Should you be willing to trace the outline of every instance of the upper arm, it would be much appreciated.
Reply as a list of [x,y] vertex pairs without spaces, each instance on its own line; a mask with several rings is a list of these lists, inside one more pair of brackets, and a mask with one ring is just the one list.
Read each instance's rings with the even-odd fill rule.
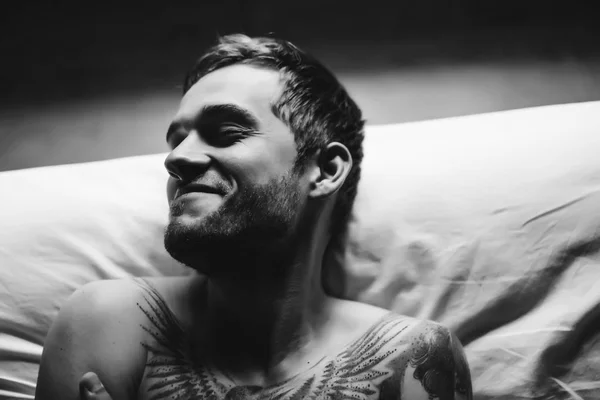
[[410,357],[404,377],[402,399],[466,399],[470,400],[473,398],[470,372],[464,351],[460,342],[450,330],[438,324],[429,321],[421,324],[415,336],[410,351]]
[[129,399],[136,393],[137,387],[134,383],[142,372],[145,361],[145,351],[139,343],[138,325],[130,323],[135,319],[134,309],[124,297],[131,296],[131,290],[122,292],[124,283],[111,282],[97,282],[87,285],[75,292],[61,309],[46,338],[44,346],[36,390],[36,400],[53,399],[74,400],[79,398],[79,381],[84,373],[92,371],[97,374],[114,400]]

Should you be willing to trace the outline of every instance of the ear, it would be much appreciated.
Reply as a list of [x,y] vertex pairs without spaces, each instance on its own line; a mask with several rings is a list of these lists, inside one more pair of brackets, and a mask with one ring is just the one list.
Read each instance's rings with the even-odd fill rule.
[[311,189],[309,193],[309,198],[315,199],[328,197],[338,191],[344,182],[350,171],[352,166],[352,157],[347,147],[340,143],[336,142],[332,142],[326,146],[326,148],[320,151],[317,157],[317,167],[311,177]]

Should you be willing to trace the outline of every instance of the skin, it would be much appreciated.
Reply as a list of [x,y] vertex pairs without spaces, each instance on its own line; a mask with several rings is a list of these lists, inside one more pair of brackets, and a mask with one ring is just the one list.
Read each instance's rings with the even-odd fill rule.
[[[329,238],[330,217],[336,197],[353,164],[349,151],[341,143],[332,143],[309,159],[303,174],[294,178],[294,189],[299,196],[290,209],[294,231],[293,240],[215,251],[185,259],[187,265],[199,271],[194,277],[104,281],[91,283],[78,290],[61,310],[48,335],[41,363],[35,399],[113,398],[119,399],[337,398],[354,392],[354,398],[380,399],[471,398],[470,377],[460,342],[446,329],[431,322],[402,317],[368,305],[331,298],[324,293],[321,281],[322,261]],[[164,164],[170,174],[167,191],[169,200],[179,211],[171,213],[170,223],[184,230],[192,230],[244,189],[275,183],[291,171],[297,154],[293,134],[272,112],[270,106],[281,94],[282,84],[278,72],[250,66],[235,65],[209,73],[186,93],[167,136],[171,151]],[[234,142],[216,142],[197,126],[211,106],[234,106],[252,117],[251,133]],[[194,193],[179,197],[191,178],[221,183],[221,193]],[[213,117],[225,125],[238,117],[228,111]],[[103,388],[96,396],[84,390],[85,386]],[[285,248],[284,257],[276,249]]]
[[[250,336],[235,340],[235,347],[229,342],[217,351],[221,358],[233,359],[227,370],[242,365],[244,370],[265,369],[273,376],[286,375],[278,370],[277,365],[284,363],[304,363],[309,349],[288,348],[292,342],[312,343],[312,338],[320,336],[329,325],[323,321],[333,320],[332,313],[335,301],[325,295],[320,281],[322,261],[328,240],[328,217],[336,194],[349,172],[352,160],[347,149],[339,143],[331,143],[324,158],[311,160],[299,183],[303,201],[299,202],[297,212],[304,211],[302,218],[305,228],[285,265],[278,265],[276,269],[294,271],[281,282],[266,275],[244,276],[244,280],[233,280],[226,277],[209,279],[207,287],[207,302],[214,311],[207,312],[207,326],[221,326],[221,333],[244,329]],[[207,147],[197,135],[191,135],[188,129],[170,135],[170,145],[175,148],[166,159],[167,169],[175,170],[185,162],[207,163],[214,159],[216,174],[234,182],[233,186],[238,188],[252,184],[266,184],[292,168],[297,153],[293,134],[272,112],[270,106],[281,93],[282,86],[278,72],[240,65],[216,71],[198,82],[186,95],[175,118],[175,125],[184,125],[198,116],[204,106],[211,104],[235,104],[251,112],[259,122],[260,133],[244,140],[243,144],[225,149]],[[200,196],[188,207],[192,210],[178,217],[179,223],[193,225],[198,217],[220,205],[222,199],[216,195]],[[268,265],[272,263],[271,254],[259,252],[251,255],[256,265]],[[244,355],[247,348],[269,349],[268,353]],[[170,177],[168,193],[171,200],[178,181]],[[229,260],[221,253],[219,262],[236,266],[241,260]],[[278,309],[266,306],[280,301]],[[198,268],[208,272],[212,267]],[[233,316],[224,321],[222,315]],[[267,375],[266,381],[273,379]]]

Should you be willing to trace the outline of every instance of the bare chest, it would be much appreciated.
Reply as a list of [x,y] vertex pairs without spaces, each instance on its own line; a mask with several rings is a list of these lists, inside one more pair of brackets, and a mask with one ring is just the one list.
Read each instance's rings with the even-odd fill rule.
[[[148,346],[148,360],[138,399],[143,400],[150,399],[155,400],[178,399],[182,400],[203,399],[219,400],[224,399],[278,399],[283,400],[306,399],[350,399],[365,400],[378,399],[395,400],[400,399],[401,385],[406,368],[410,361],[409,343],[402,345],[401,335],[402,329],[397,329],[401,321],[392,320],[385,322],[350,345],[340,354],[325,357],[310,369],[300,371],[289,379],[267,387],[238,384],[235,379],[218,369],[200,365],[193,365],[184,354]],[[399,335],[381,335],[386,329],[394,329]]]
[[405,375],[422,355],[421,346],[412,331],[415,321],[390,314],[372,326],[363,335],[336,354],[316,355],[321,360],[309,368],[296,371],[289,379],[269,386],[263,386],[242,384],[225,371],[190,360],[189,340],[175,317],[156,292],[148,289],[145,303],[138,304],[145,315],[147,323],[142,325],[148,339],[141,344],[147,350],[147,359],[141,383],[138,389],[138,400],[255,399],[302,400],[311,399],[399,400]]

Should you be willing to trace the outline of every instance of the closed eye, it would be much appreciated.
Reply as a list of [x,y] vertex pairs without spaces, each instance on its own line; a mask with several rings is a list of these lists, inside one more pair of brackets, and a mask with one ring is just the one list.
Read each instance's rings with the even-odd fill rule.
[[227,123],[229,124],[224,124],[215,129],[208,129],[205,136],[212,140],[216,141],[220,143],[227,143],[236,142],[245,138],[251,135],[256,132],[254,130],[234,123]]
[[[247,137],[259,133],[254,129],[237,124],[228,122],[223,124],[204,124],[198,127],[198,132],[203,137],[206,142],[217,147],[225,147],[230,146],[238,142]],[[167,143],[171,149],[175,149],[190,134],[179,130],[169,130],[167,137]]]
[[224,124],[219,127],[219,132],[222,134],[232,134],[245,133],[251,130],[247,128],[237,124]]

